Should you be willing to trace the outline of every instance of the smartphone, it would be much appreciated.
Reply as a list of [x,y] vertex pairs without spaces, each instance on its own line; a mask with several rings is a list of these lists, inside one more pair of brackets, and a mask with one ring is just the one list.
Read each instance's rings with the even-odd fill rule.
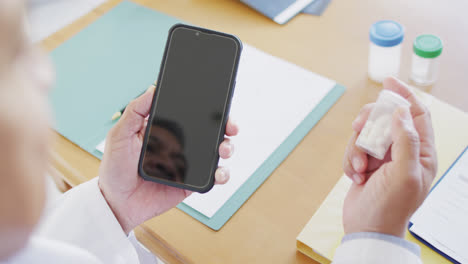
[[139,162],[139,174],[143,179],[155,182],[202,193],[210,190],[214,184],[214,174],[217,168],[219,159],[218,147],[224,139],[225,130],[239,62],[242,48],[242,42],[235,36],[202,28],[181,24],[177,24],[170,29],[162,62],[146,130]]

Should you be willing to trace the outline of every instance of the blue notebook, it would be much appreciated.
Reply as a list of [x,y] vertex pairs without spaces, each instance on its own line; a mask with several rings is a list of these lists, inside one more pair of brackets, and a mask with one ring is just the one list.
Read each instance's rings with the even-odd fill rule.
[[328,6],[330,4],[331,0],[315,0],[304,9],[303,8],[302,13],[319,16],[322,15],[325,10]]
[[[111,121],[112,115],[145,90],[157,77],[169,29],[172,25],[183,22],[177,19],[128,1],[123,1],[92,24],[50,53],[57,70],[56,88],[52,90],[50,98],[56,120],[55,125],[56,131],[96,157],[102,158],[102,154],[95,147],[102,141],[116,121]],[[229,219],[281,163],[309,131],[335,103],[345,90],[344,86],[336,85],[323,99],[294,131],[217,212],[213,217],[209,218],[183,203],[177,206],[181,210],[213,229],[219,230]]]
[[244,3],[266,16],[274,21],[279,24],[284,24],[294,17],[310,4],[316,0],[240,0]]

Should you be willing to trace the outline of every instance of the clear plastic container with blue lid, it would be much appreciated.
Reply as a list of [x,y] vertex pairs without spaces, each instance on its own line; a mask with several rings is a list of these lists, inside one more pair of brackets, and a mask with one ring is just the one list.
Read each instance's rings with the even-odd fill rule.
[[383,20],[375,23],[371,26],[370,33],[370,47],[369,54],[368,73],[370,78],[375,81],[381,83],[387,76],[398,76],[400,69],[400,65],[402,45],[404,37],[404,28],[397,22],[389,20]]

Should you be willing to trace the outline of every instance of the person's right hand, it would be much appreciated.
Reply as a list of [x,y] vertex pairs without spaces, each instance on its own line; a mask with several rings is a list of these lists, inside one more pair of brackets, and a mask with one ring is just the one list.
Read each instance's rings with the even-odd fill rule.
[[411,216],[422,203],[429,192],[431,184],[437,172],[437,162],[433,132],[430,113],[426,107],[415,96],[405,84],[394,78],[389,78],[384,81],[384,88],[400,94],[411,103],[411,108],[400,108],[394,113],[392,123],[392,136],[393,144],[383,161],[378,160],[369,156],[355,145],[356,140],[366,121],[374,104],[366,105],[353,123],[354,134],[349,142],[344,159],[344,171],[354,182],[349,191],[345,200],[343,211],[344,230],[346,234],[361,232],[374,232],[403,237],[408,223]]
[[[110,131],[107,137],[105,151],[100,168],[99,185],[101,192],[115,215],[123,230],[127,234],[140,224],[171,209],[188,197],[193,192],[186,190],[145,180],[138,175],[138,164],[147,123],[147,117],[150,111],[155,88],[153,85],[142,95],[131,102],[118,122]],[[230,158],[233,153],[233,146],[228,137],[236,136],[239,130],[238,126],[233,122],[228,120],[225,131],[226,137],[219,147],[219,156],[224,159]],[[229,172],[227,168],[218,167],[215,173],[215,184],[226,184],[229,179]]]

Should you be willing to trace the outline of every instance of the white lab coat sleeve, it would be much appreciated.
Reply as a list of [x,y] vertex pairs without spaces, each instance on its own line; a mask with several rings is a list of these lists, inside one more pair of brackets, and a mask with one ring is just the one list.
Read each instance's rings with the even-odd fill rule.
[[95,178],[70,190],[49,206],[38,230],[37,235],[50,239],[61,241],[74,245],[88,251],[104,263],[144,263],[139,261],[139,256],[135,247],[140,247],[136,239],[132,242],[124,232],[102,194],[98,185],[98,179]]
[[137,239],[133,231],[129,234],[129,238],[131,242],[134,246],[136,250],[141,264],[155,264],[159,263],[157,257],[141,244],[140,243]]
[[422,264],[420,257],[420,249],[417,245],[398,237],[378,233],[364,232],[362,233],[355,233],[347,235],[343,238],[342,244],[337,249],[334,256],[333,264],[396,264]]

